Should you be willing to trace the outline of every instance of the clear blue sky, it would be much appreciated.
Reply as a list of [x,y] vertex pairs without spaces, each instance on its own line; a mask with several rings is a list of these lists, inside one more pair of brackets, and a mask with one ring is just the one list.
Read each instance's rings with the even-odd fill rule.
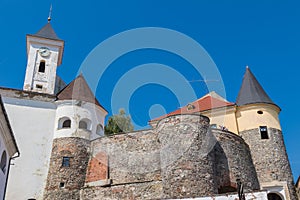
[[[274,102],[282,108],[280,117],[286,145],[295,179],[300,175],[299,136],[299,118],[300,108],[297,104],[300,98],[299,83],[300,63],[299,59],[300,51],[300,0],[281,1],[277,0],[246,1],[232,0],[227,1],[199,0],[180,1],[176,0],[126,1],[61,1],[53,0],[52,24],[59,37],[65,40],[65,49],[63,63],[58,70],[58,74],[68,83],[76,76],[82,63],[91,50],[107,38],[126,30],[142,27],[162,27],[178,31],[187,35],[195,40],[204,47],[216,64],[221,74],[226,90],[226,97],[230,102],[235,102],[247,64],[255,75]],[[22,1],[0,0],[0,22],[1,32],[0,65],[1,69],[0,78],[0,85],[5,87],[22,88],[25,73],[26,61],[26,51],[25,34],[34,33],[47,23],[50,0],[32,0]],[[104,107],[111,113],[110,107],[112,92],[116,83],[122,75],[135,66],[148,63],[160,63],[173,67],[182,74],[188,80],[199,79],[187,62],[172,53],[159,50],[145,49],[126,54],[114,61],[100,81],[97,90],[97,97]],[[148,84],[140,87],[131,95],[129,112],[136,123],[142,126],[146,125],[149,118],[148,112],[152,104],[161,104],[167,112],[177,109],[179,105],[175,95],[167,87],[162,87],[157,84]],[[207,92],[206,86],[200,82],[190,83],[200,97]]]

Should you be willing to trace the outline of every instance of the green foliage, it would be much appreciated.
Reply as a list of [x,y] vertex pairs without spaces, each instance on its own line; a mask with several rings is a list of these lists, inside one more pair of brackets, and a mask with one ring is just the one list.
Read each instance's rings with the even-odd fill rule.
[[111,116],[108,120],[108,122],[106,126],[105,127],[105,135],[110,135],[118,133],[124,132],[124,133],[133,131],[133,124],[132,124],[130,116],[125,113],[124,109],[120,109],[119,112],[119,114]]

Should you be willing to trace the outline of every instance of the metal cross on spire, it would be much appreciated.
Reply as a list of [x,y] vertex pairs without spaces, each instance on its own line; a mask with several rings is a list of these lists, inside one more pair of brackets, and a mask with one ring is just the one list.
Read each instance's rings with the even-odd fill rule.
[[50,7],[48,19],[48,23],[50,23],[51,19],[52,11],[52,5],[51,3]]

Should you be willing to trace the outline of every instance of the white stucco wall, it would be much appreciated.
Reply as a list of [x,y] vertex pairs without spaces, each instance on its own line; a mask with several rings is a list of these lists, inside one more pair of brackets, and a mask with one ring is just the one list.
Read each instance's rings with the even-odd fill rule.
[[[66,100],[62,101],[56,101],[57,107],[56,117],[55,124],[55,129],[54,138],[69,137],[79,137],[91,140],[98,138],[104,135],[103,129],[100,133],[97,133],[97,125],[101,124],[104,128],[104,120],[107,113],[103,109],[96,105],[91,103],[74,100]],[[65,118],[66,117],[71,120],[71,128],[64,129],[64,128],[60,129],[58,124],[61,118]],[[90,121],[90,123],[87,130],[82,130],[78,129],[80,120],[86,120]]]
[[12,164],[10,170],[6,195],[6,199],[11,200],[22,200],[32,198],[39,200],[43,198],[43,191],[45,187],[48,169],[52,146],[54,123],[56,109],[56,105],[54,103],[28,100],[13,98],[3,98],[5,108],[7,112],[20,152],[20,157],[12,161]]

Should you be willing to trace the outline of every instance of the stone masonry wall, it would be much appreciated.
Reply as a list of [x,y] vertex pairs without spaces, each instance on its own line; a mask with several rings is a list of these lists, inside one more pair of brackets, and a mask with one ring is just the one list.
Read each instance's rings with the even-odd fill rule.
[[[95,199],[161,199],[162,189],[161,183],[160,162],[159,152],[160,146],[157,136],[152,130],[147,130],[130,133],[114,135],[109,137],[103,137],[96,140],[92,141],[92,154],[89,166],[91,166],[95,159],[103,162],[99,155],[106,155],[108,162],[108,169],[104,168],[102,164],[97,165],[93,164],[93,170],[89,167],[88,175],[85,186],[82,190],[81,199],[87,199],[91,200]],[[101,174],[101,170],[108,171],[107,177]],[[101,185],[105,179],[108,179],[104,185]]]
[[[73,200],[80,199],[80,190],[84,185],[86,174],[86,170],[89,158],[89,154],[90,142],[84,139],[78,138],[60,138],[54,140],[53,143],[52,154],[50,160],[50,165],[44,197],[45,200],[51,200],[55,199],[59,200],[66,199],[71,199]],[[70,167],[62,166],[62,161],[63,157],[70,157]]]
[[157,200],[162,199],[162,186],[161,181],[151,181],[147,182],[135,182],[128,184],[112,185],[108,187],[87,187],[83,189],[82,188],[81,196],[81,200]]
[[206,117],[198,115],[178,115],[176,116],[169,117],[160,121],[157,127],[157,131],[159,135],[159,140],[161,144],[160,156],[161,162],[162,183],[163,189],[163,198],[167,199],[188,198],[203,196],[208,196],[217,193],[216,189],[214,186],[214,172],[213,168],[214,164],[214,155],[213,148],[207,148],[208,138],[211,138],[206,134],[211,134],[207,132],[209,124],[209,119]]
[[282,133],[280,130],[272,128],[268,128],[269,139],[262,139],[260,134],[259,129],[254,129],[241,132],[240,134],[244,139],[250,148],[252,157],[256,170],[260,184],[275,181],[286,181],[289,191],[289,195],[292,200],[296,200],[297,199],[295,190],[294,185],[293,178],[289,162],[285,147],[283,138]]
[[260,189],[259,183],[253,162],[251,156],[249,147],[241,137],[233,133],[219,130],[217,129],[213,129],[212,132],[218,141],[215,147],[216,158],[215,167],[215,176],[216,186],[220,193],[229,192],[225,190],[229,186],[235,188],[237,187],[236,182],[239,178],[244,185],[244,191],[248,192]]

